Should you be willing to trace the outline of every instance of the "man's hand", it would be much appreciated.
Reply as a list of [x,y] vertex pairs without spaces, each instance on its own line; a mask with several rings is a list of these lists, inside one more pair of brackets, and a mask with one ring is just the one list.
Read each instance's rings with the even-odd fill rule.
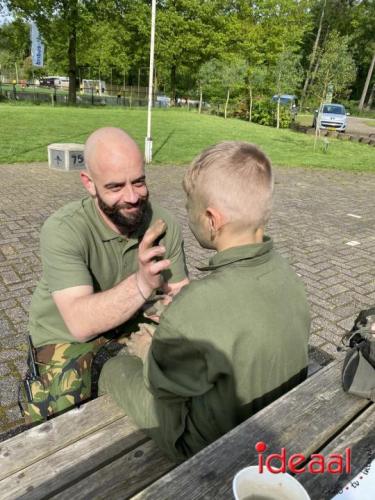
[[128,353],[139,358],[144,362],[151,344],[152,339],[155,329],[152,325],[146,324],[139,324],[140,330],[132,334],[128,340],[127,338],[126,344],[128,348]]
[[159,218],[146,232],[142,240],[139,245],[138,252],[138,270],[136,274],[136,282],[140,292],[145,300],[157,289],[162,286],[162,279],[161,272],[167,269],[170,265],[170,260],[166,259],[160,260],[164,255],[166,250],[164,246],[160,245],[153,246],[158,238],[164,234],[167,227],[165,222]]
[[160,317],[166,308],[168,304],[172,303],[172,297],[168,295],[160,295],[156,296],[156,300],[146,303],[143,309],[143,316],[157,323],[161,322],[160,321]]

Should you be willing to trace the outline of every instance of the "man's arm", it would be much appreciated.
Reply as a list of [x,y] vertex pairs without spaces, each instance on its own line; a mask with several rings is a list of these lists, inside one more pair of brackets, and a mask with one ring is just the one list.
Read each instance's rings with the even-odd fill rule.
[[103,292],[95,293],[92,286],[87,285],[77,286],[53,292],[52,297],[70,333],[79,341],[84,342],[104,332],[121,324],[130,318],[144,303],[154,290],[160,287],[162,283],[161,272],[169,268],[170,262],[167,258],[155,262],[155,258],[164,256],[165,250],[164,246],[153,246],[154,242],[165,230],[165,224],[160,220],[147,230],[139,246],[138,255],[138,271],[121,282],[111,289]]

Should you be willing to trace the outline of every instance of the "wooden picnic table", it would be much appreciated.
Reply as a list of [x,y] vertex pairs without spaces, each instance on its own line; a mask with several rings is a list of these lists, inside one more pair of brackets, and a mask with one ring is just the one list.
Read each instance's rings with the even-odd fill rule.
[[240,468],[259,463],[255,444],[261,440],[268,445],[267,453],[279,453],[283,446],[288,454],[301,453],[307,457],[318,452],[326,456],[333,453],[343,453],[346,447],[351,447],[352,461],[352,474],[312,474],[307,472],[297,476],[314,500],[328,500],[375,457],[375,405],[364,399],[351,396],[343,392],[340,380],[341,360],[337,360],[325,367],[294,389],[179,466],[167,460],[156,447],[106,395],[52,420],[0,443],[0,498],[5,499],[23,498],[32,499],[50,498],[59,499],[123,499],[127,498],[148,499],[231,499],[232,478]]

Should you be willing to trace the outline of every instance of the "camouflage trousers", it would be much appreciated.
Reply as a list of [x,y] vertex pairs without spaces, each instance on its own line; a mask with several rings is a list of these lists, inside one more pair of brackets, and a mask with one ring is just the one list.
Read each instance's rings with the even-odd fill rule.
[[79,404],[91,397],[91,367],[93,359],[103,342],[92,341],[85,343],[71,343],[47,345],[34,349],[34,358],[38,373],[38,377],[31,377],[29,372],[21,386],[24,402],[22,406],[26,423],[38,423],[61,413],[70,408]]

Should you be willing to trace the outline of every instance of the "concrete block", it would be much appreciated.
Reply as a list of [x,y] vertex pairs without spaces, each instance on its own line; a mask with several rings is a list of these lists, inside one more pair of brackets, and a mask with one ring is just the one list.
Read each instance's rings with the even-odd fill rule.
[[369,137],[365,137],[361,136],[359,139],[359,142],[367,144],[369,144],[371,140]]
[[85,168],[83,150],[84,152],[84,144],[66,143],[56,143],[48,145],[48,159],[49,167],[58,170],[68,171],[73,170],[80,170]]

